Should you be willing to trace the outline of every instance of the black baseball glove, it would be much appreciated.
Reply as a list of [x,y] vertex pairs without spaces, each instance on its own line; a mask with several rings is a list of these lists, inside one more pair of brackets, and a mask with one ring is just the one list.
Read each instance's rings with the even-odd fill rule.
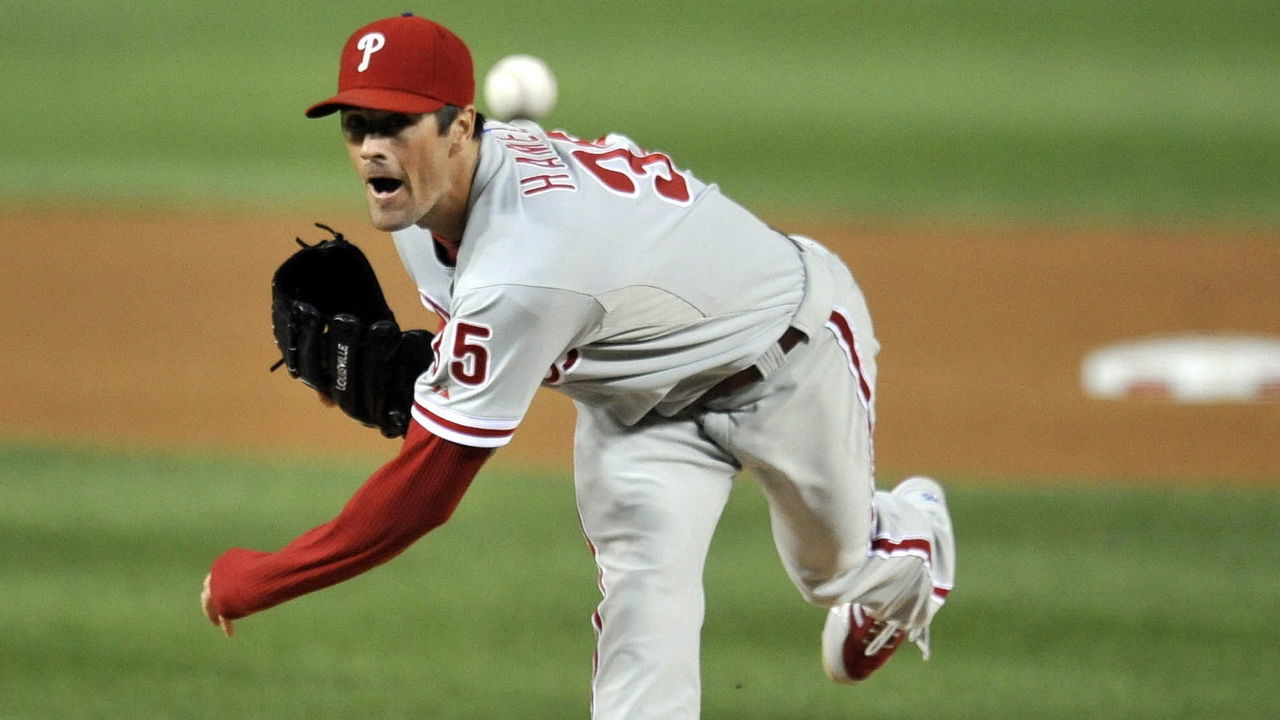
[[282,359],[272,367],[273,371],[283,364],[292,375],[329,398],[349,416],[370,427],[378,427],[386,438],[403,436],[407,430],[415,380],[432,364],[431,333],[424,330],[401,331],[388,305],[375,274],[364,253],[335,230],[316,223],[334,237],[310,246],[298,238],[299,249],[275,271],[272,282],[272,326]]

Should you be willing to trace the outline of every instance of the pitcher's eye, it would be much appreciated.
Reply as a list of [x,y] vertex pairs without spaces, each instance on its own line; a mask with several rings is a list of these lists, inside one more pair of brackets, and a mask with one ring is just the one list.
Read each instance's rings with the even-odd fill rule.
[[388,137],[394,137],[404,130],[417,124],[424,115],[416,115],[400,113],[394,113],[386,116],[373,128],[368,131]]
[[347,114],[342,119],[342,128],[344,133],[353,136],[360,136],[368,133],[369,124],[367,118],[361,115],[353,114]]

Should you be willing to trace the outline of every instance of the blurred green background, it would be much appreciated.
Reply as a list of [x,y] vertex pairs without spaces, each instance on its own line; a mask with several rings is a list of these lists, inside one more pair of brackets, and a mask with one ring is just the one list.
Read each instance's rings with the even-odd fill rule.
[[[563,477],[482,475],[451,521],[392,562],[359,578],[240,621],[230,641],[199,617],[197,592],[203,564],[232,543],[271,549],[327,518],[372,468],[0,447],[0,548],[20,572],[1,575],[0,718],[32,718],[325,718],[587,718],[593,639],[589,618],[597,600],[594,567],[578,527],[571,487]],[[870,681],[857,688],[838,687],[822,676],[817,645],[824,611],[805,605],[783,575],[766,530],[767,508],[753,483],[737,487],[716,535],[707,569],[708,612],[704,635],[704,717],[742,720],[881,719],[1275,718],[1280,702],[1275,618],[1280,607],[1275,569],[1280,566],[1280,499],[1274,491],[1070,487],[1067,482],[1017,489],[946,477],[957,525],[960,584],[933,626],[933,659],[922,664],[915,647],[906,647]]]
[[[1280,228],[1280,4],[1274,0],[1122,3],[1087,0],[623,3],[547,1],[431,4],[214,2],[53,2],[0,4],[0,69],[6,103],[0,115],[0,211],[86,208],[363,212],[332,121],[303,120],[302,108],[332,92],[339,47],[351,29],[377,18],[412,9],[446,23],[470,42],[480,72],[503,55],[524,51],[545,57],[559,76],[561,101],[547,123],[586,136],[621,130],[765,212],[831,217]],[[231,544],[271,549],[331,516],[372,467],[6,445],[0,456],[0,718],[101,718],[586,717],[595,585],[565,477],[486,474],[451,523],[385,569],[243,622],[235,641],[224,641],[198,616],[196,593],[207,562]],[[705,662],[707,718],[1271,718],[1279,713],[1280,494],[1264,489],[1136,487],[1121,481],[1077,487],[1075,480],[942,478],[950,483],[960,539],[960,585],[935,628],[935,660],[921,666],[910,648],[863,689],[836,688],[822,679],[816,655],[821,611],[803,606],[774,559],[759,493],[747,483],[737,491],[712,550]]]
[[561,101],[547,123],[588,137],[618,129],[649,147],[669,151],[682,164],[753,205],[843,216],[1008,217],[1064,222],[1086,220],[1274,224],[1280,217],[1280,4],[1272,0],[1163,0],[1131,4],[1090,0],[871,0],[863,2],[504,2],[436,4],[138,1],[125,4],[56,1],[6,4],[0,10],[0,61],[6,82],[0,193],[7,203],[189,203],[360,209],[332,121],[305,121],[301,110],[333,91],[338,50],[350,31],[371,20],[412,9],[442,21],[471,43],[479,76],[502,55],[524,51],[545,57],[559,77]]

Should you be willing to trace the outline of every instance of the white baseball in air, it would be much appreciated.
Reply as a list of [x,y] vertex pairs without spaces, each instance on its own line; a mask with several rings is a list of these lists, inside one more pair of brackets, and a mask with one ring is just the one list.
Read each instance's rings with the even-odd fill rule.
[[516,54],[501,59],[491,68],[485,77],[483,91],[489,114],[500,120],[524,119],[539,120],[548,115],[554,107],[557,97],[557,88],[554,76],[544,61],[532,55]]

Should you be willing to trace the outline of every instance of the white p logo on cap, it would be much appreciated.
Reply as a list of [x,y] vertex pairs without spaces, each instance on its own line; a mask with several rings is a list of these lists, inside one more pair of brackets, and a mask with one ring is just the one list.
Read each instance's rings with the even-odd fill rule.
[[382,33],[372,32],[363,36],[357,41],[356,48],[363,51],[362,61],[357,68],[357,72],[364,72],[369,66],[371,55],[384,47],[385,43],[385,37]]

